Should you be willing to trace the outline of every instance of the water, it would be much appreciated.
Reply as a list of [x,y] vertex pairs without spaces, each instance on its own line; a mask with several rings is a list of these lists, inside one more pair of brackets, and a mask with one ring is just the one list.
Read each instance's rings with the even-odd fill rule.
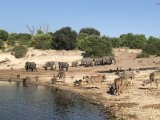
[[0,120],[106,120],[102,111],[97,108],[97,107],[78,97],[65,91],[63,91],[55,90],[54,88],[38,86],[39,87],[33,86],[23,87],[20,83],[16,83],[12,82],[11,83],[5,82],[0,82]]

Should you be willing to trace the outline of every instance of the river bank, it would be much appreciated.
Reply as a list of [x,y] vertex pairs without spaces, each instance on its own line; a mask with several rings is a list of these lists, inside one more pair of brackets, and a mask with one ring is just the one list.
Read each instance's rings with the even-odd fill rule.
[[[46,61],[51,61],[49,60],[57,61],[61,61],[70,63],[75,60],[80,60],[82,57],[79,51],[44,51],[34,50],[30,49],[26,57],[21,59],[17,59],[13,56],[8,53],[2,54],[0,56],[1,60],[3,60],[7,57],[10,61],[7,62],[0,65],[0,78],[4,78],[8,81],[10,79],[16,79],[16,75],[21,75],[21,79],[27,76],[30,77],[33,84],[57,87],[58,89],[67,90],[71,92],[78,93],[86,98],[91,100],[91,102],[101,105],[104,110],[110,110],[114,115],[116,119],[133,120],[160,120],[160,88],[155,90],[155,86],[151,87],[150,85],[143,87],[142,84],[144,80],[149,79],[149,74],[155,70],[140,70],[140,73],[136,75],[132,86],[125,88],[124,93],[119,96],[115,96],[108,93],[109,87],[114,81],[117,77],[114,72],[112,73],[105,72],[110,70],[110,69],[114,70],[118,67],[123,69],[127,69],[131,68],[136,69],[143,68],[156,67],[160,65],[160,57],[155,56],[151,56],[148,58],[136,58],[136,56],[141,50],[123,49],[114,49],[115,57],[117,62],[115,64],[103,66],[85,67],[81,66],[75,67],[69,67],[69,69],[66,73],[66,83],[58,83],[55,85],[48,84],[53,75],[58,73],[58,69],[55,71],[47,70],[45,71],[42,66],[44,65]],[[105,74],[107,78],[105,82],[101,83],[97,83],[89,85],[85,83],[80,88],[76,87],[73,87],[73,82],[82,78],[87,75],[91,76],[94,75],[100,75]],[[24,67],[26,61],[33,61],[37,63],[38,68],[38,72],[25,72]],[[96,89],[88,89],[89,86],[94,86]],[[35,78],[37,75],[39,79],[37,83]]]
[[[104,66],[100,67],[94,67],[94,70],[92,67],[86,68],[81,67],[75,68],[70,68],[70,69],[66,74],[66,82],[64,83],[50,84],[49,82],[52,77],[54,73],[57,74],[57,71],[44,71],[43,69],[39,69],[38,72],[24,72],[26,71],[22,69],[8,70],[0,70],[0,75],[1,81],[3,77],[7,82],[10,78],[12,82],[12,80],[16,79],[16,75],[19,74],[21,75],[21,79],[27,76],[31,77],[31,84],[38,85],[53,87],[56,89],[72,92],[73,93],[82,96],[88,101],[99,106],[104,111],[106,111],[106,115],[110,116],[111,120],[117,119],[130,120],[159,120],[160,118],[160,91],[159,89],[151,88],[150,85],[143,87],[141,85],[144,79],[148,79],[148,76],[153,70],[142,71],[138,74],[134,80],[134,84],[124,90],[124,93],[119,96],[112,95],[108,93],[109,87],[113,82],[116,76],[112,73],[105,73],[106,77],[107,75],[107,79],[105,82],[99,83],[94,84],[95,88],[93,89],[89,89],[89,85],[85,83],[82,84],[82,87],[73,87],[73,82],[77,79],[81,79],[84,75],[88,75],[97,74],[95,71],[107,69],[105,68],[107,67]],[[39,78],[37,83],[35,77],[38,76]],[[70,78],[74,75],[74,79]]]

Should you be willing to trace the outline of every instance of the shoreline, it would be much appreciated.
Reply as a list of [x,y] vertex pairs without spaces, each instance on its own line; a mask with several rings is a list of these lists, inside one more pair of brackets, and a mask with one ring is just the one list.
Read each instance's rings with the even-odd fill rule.
[[53,87],[53,88],[58,90],[67,91],[72,94],[80,96],[82,98],[87,101],[91,104],[96,105],[99,109],[103,111],[105,116],[107,119],[108,120],[117,120],[115,119],[119,117],[115,117],[115,115],[114,110],[113,110],[107,106],[106,106],[101,102],[96,99],[92,99],[96,97],[97,97],[98,94],[95,93],[94,95],[93,92],[85,92],[82,88],[78,88],[77,86],[77,88],[65,85],[51,85],[53,84],[48,85],[44,83],[38,84],[34,83],[30,83],[33,85],[37,85],[44,86]]
[[[84,89],[83,88],[70,86],[66,84],[57,85],[55,84],[49,84],[45,82],[37,83],[39,82],[32,81],[28,83],[28,85],[32,85],[41,86],[51,87],[58,90],[63,91],[67,91],[72,94],[80,96],[81,98],[87,101],[91,104],[96,105],[99,109],[103,111],[104,114],[106,119],[109,120],[115,120],[124,119],[124,118],[116,116],[115,112],[116,110],[111,107],[109,101],[108,102],[106,105],[103,100],[105,99],[102,95],[96,92],[96,90],[87,90],[87,91]],[[0,80],[0,81],[7,82],[22,82],[22,80],[20,81],[19,79],[19,81],[15,79],[15,80],[10,81],[6,80]]]
[[[84,87],[73,87],[73,81],[81,78],[86,75],[96,75],[98,70],[106,70],[106,66],[96,67],[95,65],[94,70],[92,66],[87,68],[81,67],[71,67],[68,72],[66,72],[66,83],[49,84],[50,79],[52,78],[53,74],[57,73],[59,71],[52,71],[50,70],[46,71],[42,69],[39,69],[38,72],[24,72],[26,71],[21,69],[11,70],[0,70],[0,78],[4,78],[7,82],[10,77],[14,80],[12,81],[16,80],[17,73],[21,75],[21,82],[24,77],[28,76],[32,79],[30,84],[44,86],[53,87],[56,89],[68,91],[74,94],[80,95],[81,96],[86,100],[93,104],[97,105],[100,109],[104,111],[104,115],[108,116],[109,118],[107,119],[116,120],[159,120],[160,118],[160,90],[158,89],[150,88],[150,85],[143,87],[141,85],[144,79],[148,79],[148,76],[153,70],[140,71],[140,75],[139,73],[134,80],[134,84],[125,89],[124,93],[119,96],[111,95],[107,93],[109,87],[113,82],[116,76],[112,73],[104,73],[107,75],[107,79],[105,82],[92,84],[92,86],[97,86],[97,88],[92,89],[88,89],[89,84],[85,83],[81,85]],[[39,76],[39,80],[36,82],[35,76]],[[74,75],[74,79],[70,79],[72,75]]]

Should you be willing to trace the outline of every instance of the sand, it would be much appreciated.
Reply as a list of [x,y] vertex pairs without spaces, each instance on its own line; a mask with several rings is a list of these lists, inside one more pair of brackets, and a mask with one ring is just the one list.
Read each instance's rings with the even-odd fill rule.
[[[120,67],[123,69],[133,68],[154,67],[160,66],[160,57],[152,56],[149,58],[136,59],[136,55],[141,52],[141,50],[121,49],[114,49],[115,54],[117,63],[115,64],[103,66],[85,67],[80,66],[78,67],[70,67],[68,72],[66,72],[66,83],[58,83],[54,85],[49,84],[49,82],[55,72],[57,75],[58,70],[54,71],[49,70],[45,71],[42,67],[46,61],[65,61],[70,63],[75,60],[79,60],[82,58],[81,51],[76,50],[74,51],[56,51],[50,50],[46,51],[34,50],[31,47],[25,58],[17,59],[9,53],[0,53],[0,60],[4,60],[7,57],[10,61],[0,65],[0,78],[6,77],[6,80],[11,77],[15,79],[17,74],[20,74],[22,78],[26,76],[30,76],[32,80],[32,83],[36,84],[49,85],[70,90],[81,94],[89,98],[97,103],[102,105],[106,110],[106,112],[109,107],[113,111],[117,119],[132,120],[160,120],[160,88],[157,89],[153,86],[148,85],[144,87],[142,85],[143,81],[149,78],[149,74],[155,70],[150,70],[140,71],[140,73],[136,75],[135,79],[133,80],[133,84],[125,89],[123,93],[119,96],[112,95],[107,92],[109,87],[118,76],[115,75],[115,73],[108,73],[105,71],[112,69],[117,69],[115,68]],[[100,74],[104,74],[107,76],[107,80],[103,83],[89,84],[83,83],[82,87],[73,87],[73,82],[78,79],[82,79],[83,76],[88,75],[97,75]],[[38,72],[25,72],[24,65],[26,61],[32,61],[36,62],[39,67]],[[90,86],[96,86],[96,89],[85,89]],[[39,76],[38,82],[35,82],[35,76]],[[72,75],[75,77],[71,80]],[[13,66],[13,70],[9,69]]]

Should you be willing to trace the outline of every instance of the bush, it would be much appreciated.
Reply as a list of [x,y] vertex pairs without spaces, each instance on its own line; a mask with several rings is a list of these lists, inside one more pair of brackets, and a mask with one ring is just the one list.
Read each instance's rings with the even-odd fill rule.
[[137,54],[137,58],[148,58],[149,56],[149,54],[145,52],[141,52],[143,53]]
[[158,51],[157,56],[160,56],[160,52],[159,53]]
[[29,45],[33,45],[35,49],[43,49],[44,50],[51,49],[51,43],[52,37],[48,34],[35,34],[37,35],[33,36],[33,40],[31,44]]
[[6,41],[8,38],[8,32],[4,30],[0,30],[0,39]]
[[13,53],[16,58],[21,58],[25,56],[27,52],[27,48],[23,46],[15,46],[12,50]]
[[41,49],[46,50],[51,49],[51,41],[36,41],[34,47],[36,49]]
[[17,35],[17,39],[20,40],[24,40],[28,41],[31,40],[32,36],[30,34],[24,33],[20,33]]
[[0,49],[4,49],[5,48],[3,40],[0,39]]
[[78,46],[80,49],[81,50],[87,52],[85,53],[91,55],[91,57],[101,57],[105,56],[112,55],[112,47],[110,41],[107,40],[103,37],[102,39],[100,36],[94,35],[91,35],[87,36],[85,37],[86,36],[82,36],[86,38],[84,38],[84,41],[80,39],[78,39],[78,44],[79,42]]
[[29,47],[33,47],[32,42],[31,40],[27,41],[29,40],[22,40],[17,42],[19,43],[17,44],[24,46],[22,45]]

